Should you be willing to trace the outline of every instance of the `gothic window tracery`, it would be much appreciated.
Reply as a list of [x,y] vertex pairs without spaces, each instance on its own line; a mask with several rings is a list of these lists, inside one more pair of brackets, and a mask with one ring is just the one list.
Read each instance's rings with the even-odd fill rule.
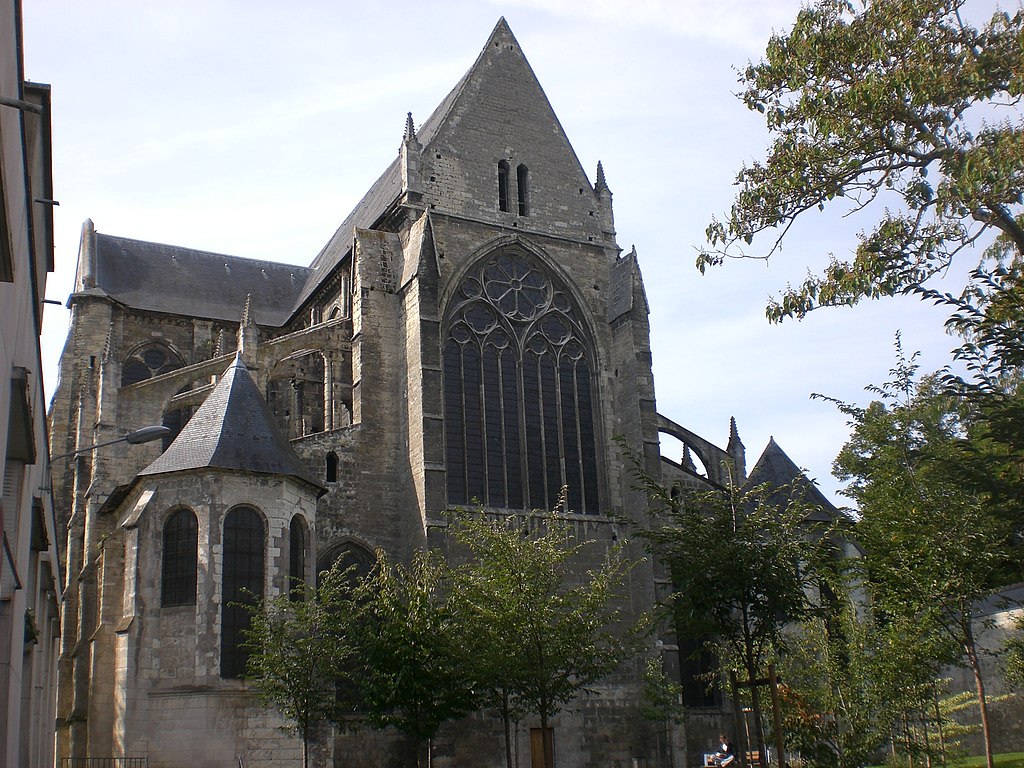
[[196,603],[198,529],[196,515],[189,509],[179,509],[168,517],[163,529],[162,546],[161,607],[170,607],[192,605]]
[[265,530],[263,519],[257,511],[248,507],[236,507],[226,515],[223,530],[223,555],[221,645],[221,678],[239,678],[244,676],[249,651],[244,647],[245,632],[250,626],[249,606],[262,599],[264,594]]
[[577,311],[568,294],[533,257],[517,250],[504,250],[483,261],[464,277],[447,311],[443,362],[448,502],[452,504],[482,503],[488,506],[519,509],[562,509],[579,513],[599,512],[592,359],[589,342]]
[[183,367],[183,363],[180,357],[165,345],[157,342],[151,342],[136,349],[125,359],[122,365],[121,386],[127,386]]

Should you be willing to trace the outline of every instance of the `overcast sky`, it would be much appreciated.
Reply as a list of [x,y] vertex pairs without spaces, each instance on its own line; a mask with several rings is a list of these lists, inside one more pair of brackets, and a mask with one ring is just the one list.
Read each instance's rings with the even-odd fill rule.
[[[771,33],[791,26],[799,0],[451,0],[444,2],[177,0],[173,2],[38,0],[24,3],[26,75],[52,86],[57,269],[48,282],[47,297],[65,301],[72,287],[81,223],[90,217],[100,232],[236,255],[308,265],[360,197],[397,154],[407,111],[419,125],[470,67],[500,16],[505,15],[592,181],[600,159],[612,190],[619,246],[637,249],[650,303],[658,411],[723,447],[735,415],[751,468],[771,436],[840,505],[830,464],[849,433],[843,417],[829,404],[808,399],[812,392],[865,403],[864,385],[884,381],[893,363],[893,335],[901,328],[906,350],[920,350],[925,371],[944,366],[955,341],[942,333],[943,312],[909,298],[816,313],[801,323],[770,326],[763,315],[767,297],[825,263],[829,252],[845,258],[868,219],[816,213],[792,232],[783,252],[769,262],[735,261],[702,277],[693,265],[709,219],[728,210],[739,166],[762,156],[769,139],[760,114],[748,112],[736,97],[736,68],[759,58]],[[69,312],[48,305],[43,335],[47,388],[52,392]]]

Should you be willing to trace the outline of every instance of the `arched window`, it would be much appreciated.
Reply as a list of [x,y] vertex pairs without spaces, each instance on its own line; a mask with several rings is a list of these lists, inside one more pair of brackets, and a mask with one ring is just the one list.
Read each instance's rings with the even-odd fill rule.
[[280,362],[271,370],[266,387],[266,397],[267,403],[283,432],[291,439],[325,431],[324,397],[325,363],[323,354],[319,352],[303,351]]
[[294,515],[291,521],[289,529],[289,577],[288,588],[291,599],[300,600],[304,598],[303,589],[306,578],[306,524],[300,515]]
[[529,173],[526,165],[520,163],[517,167],[518,212],[520,216],[529,216]]
[[180,358],[165,345],[154,342],[139,347],[123,362],[122,367],[121,386],[127,386],[181,368],[183,364]]
[[238,678],[244,676],[249,651],[243,647],[245,640],[244,632],[250,627],[250,615],[246,606],[262,599],[264,592],[264,562],[265,532],[263,520],[255,510],[246,507],[232,509],[225,518],[223,536],[223,570],[221,648],[221,678]]
[[505,159],[498,162],[498,190],[499,210],[507,213],[510,209],[509,189],[510,175],[510,165]]
[[338,470],[339,462],[337,454],[333,451],[332,451],[327,454],[325,462],[325,476],[326,482],[332,483],[338,481]]
[[372,570],[376,562],[376,558],[372,552],[356,543],[349,541],[329,548],[320,556],[317,562],[317,579],[318,585],[323,573],[330,570],[336,563],[343,570],[351,568],[349,575],[351,582],[357,582],[365,578]]
[[195,515],[190,509],[180,509],[172,514],[164,524],[162,546],[161,607],[194,605],[196,601],[197,573],[197,543],[198,537],[197,520]]
[[445,436],[448,501],[455,506],[477,502],[501,508],[553,510],[559,505],[562,487],[568,489],[562,508],[579,514],[599,512],[597,457],[594,421],[592,353],[577,312],[568,295],[535,259],[517,250],[505,250],[487,259],[465,275],[446,313],[443,359]]

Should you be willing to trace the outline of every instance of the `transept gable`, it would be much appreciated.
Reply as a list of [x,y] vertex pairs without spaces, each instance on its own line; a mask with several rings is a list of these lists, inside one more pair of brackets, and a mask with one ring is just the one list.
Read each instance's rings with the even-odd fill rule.
[[[543,89],[505,19],[501,17],[471,68],[418,128],[408,115],[399,152],[313,260],[308,278],[295,303],[293,312],[306,302],[353,248],[354,230],[374,228],[401,199],[404,189],[402,152],[418,151],[416,190],[425,210],[601,245],[614,245],[610,192],[601,172],[601,189],[595,189],[583,169]],[[498,174],[507,173],[503,199]]]
[[601,204],[537,78],[505,19],[500,19],[473,66],[419,130],[416,136],[423,146],[421,167],[424,201],[434,211],[597,243],[605,242]]

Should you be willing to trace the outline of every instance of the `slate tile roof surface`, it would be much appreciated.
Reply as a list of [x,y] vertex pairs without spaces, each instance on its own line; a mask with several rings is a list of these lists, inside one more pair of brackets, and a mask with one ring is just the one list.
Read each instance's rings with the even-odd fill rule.
[[241,358],[237,357],[202,405],[166,451],[138,475],[143,476],[198,469],[213,468],[289,476],[305,481],[323,491],[323,486],[308,470],[281,431]]
[[238,322],[247,295],[251,294],[258,324],[278,327],[290,317],[293,305],[310,272],[309,268],[244,258],[96,233],[97,285],[113,299],[132,308]]
[[[212,319],[237,321],[247,294],[252,294],[257,325],[279,327],[288,321],[312,295],[352,248],[354,228],[370,229],[374,227],[400,197],[402,190],[400,156],[395,158],[341,224],[308,268],[206,252],[181,247],[135,240],[97,233],[97,285],[110,297],[129,307]],[[425,151],[448,119],[457,101],[478,68],[486,66],[486,58],[495,39],[515,39],[505,19],[501,18],[474,64],[415,132]]]
[[[311,264],[308,281],[295,303],[296,310],[313,294],[320,283],[340,262],[352,246],[354,228],[371,229],[391,205],[395,203],[402,191],[402,179],[399,157],[394,159],[382,175],[372,186],[340,226]],[[490,38],[478,59],[418,129],[416,135],[425,151],[445,121],[455,102],[490,46]],[[491,36],[491,40],[499,33],[512,34],[505,20],[501,18]]]
[[765,484],[778,491],[769,495],[769,502],[775,504],[784,504],[787,500],[784,488],[795,486],[803,489],[804,499],[817,507],[821,510],[808,516],[810,520],[828,522],[843,514],[824,495],[771,437],[769,443],[750,472],[744,486],[750,488]]

